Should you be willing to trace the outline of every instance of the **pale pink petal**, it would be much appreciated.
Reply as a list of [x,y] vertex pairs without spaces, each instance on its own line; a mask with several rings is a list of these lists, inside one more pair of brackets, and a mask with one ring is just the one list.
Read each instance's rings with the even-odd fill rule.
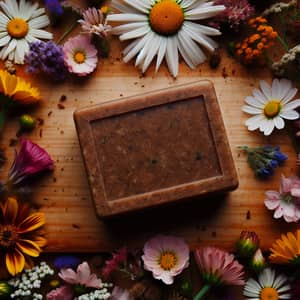
[[58,272],[59,277],[65,281],[66,282],[71,284],[75,284],[78,283],[77,278],[77,276],[73,269],[67,268],[69,269],[64,269],[60,270],[59,274]]

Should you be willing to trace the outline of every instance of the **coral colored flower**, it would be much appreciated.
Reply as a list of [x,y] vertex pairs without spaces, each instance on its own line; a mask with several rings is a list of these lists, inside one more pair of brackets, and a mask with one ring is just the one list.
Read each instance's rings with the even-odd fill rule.
[[289,264],[289,263],[298,265],[300,262],[300,230],[296,230],[298,231],[294,234],[290,232],[289,231],[286,235],[282,234],[281,239],[277,239],[273,244],[270,250],[271,254],[269,258],[272,263],[281,264]]
[[107,24],[104,16],[101,10],[97,9],[94,7],[92,7],[83,12],[82,17],[84,18],[78,21],[81,25],[81,27],[84,33],[93,34],[95,34],[102,37],[106,37],[110,30],[111,30],[111,26]]
[[72,300],[74,296],[74,293],[70,285],[64,285],[60,287],[47,293],[46,298],[48,300]]
[[5,260],[6,267],[9,273],[14,276],[19,273],[24,269],[26,256],[38,257],[41,251],[41,247],[46,246],[46,241],[44,238],[37,234],[36,230],[45,224],[45,217],[43,213],[37,212],[30,214],[28,206],[25,204],[19,204],[15,198],[9,198],[4,202],[0,202],[0,257]]
[[97,55],[97,51],[95,47],[91,42],[89,36],[85,35],[81,35],[71,38],[65,43],[63,47],[64,57],[64,62],[68,68],[69,72],[76,74],[79,76],[85,76],[93,72],[97,65],[98,59]]
[[17,184],[29,177],[46,170],[53,170],[53,162],[51,158],[47,152],[42,148],[36,144],[26,139],[22,139],[20,148],[19,152],[15,152],[15,156],[14,161],[10,169],[8,177],[8,182],[12,184]]
[[189,248],[182,238],[175,237],[171,236],[157,235],[145,243],[144,248],[144,254],[142,257],[144,264],[145,269],[152,272],[154,278],[161,280],[166,284],[172,284],[174,280],[173,277],[181,273],[183,269],[187,268],[189,264]]
[[0,2],[1,11],[0,16],[0,48],[1,46],[0,57],[3,60],[8,59],[13,61],[18,64],[23,64],[25,55],[29,49],[29,43],[41,39],[52,39],[53,34],[41,29],[50,24],[49,19],[45,13],[45,8],[39,8],[37,3],[33,3],[30,1],[22,0],[18,1],[14,0],[5,0]]
[[280,188],[279,192],[275,191],[269,191],[265,192],[266,198],[264,202],[266,207],[271,210],[275,210],[273,217],[276,219],[283,217],[286,222],[297,222],[300,218],[300,178],[295,176],[291,177],[287,177],[282,176],[281,181]]
[[287,283],[288,279],[284,275],[280,275],[276,276],[275,271],[269,268],[262,270],[259,276],[258,281],[257,281],[252,278],[249,279],[245,285],[243,294],[247,300],[270,300],[287,299],[291,299],[291,293],[290,295],[291,286]]
[[244,281],[243,277],[244,275],[243,266],[235,259],[233,255],[223,250],[213,247],[204,247],[194,251],[196,262],[206,283],[213,285],[225,284],[228,285],[243,285]]
[[253,96],[248,96],[245,100],[247,104],[241,109],[245,112],[254,116],[248,119],[245,124],[251,132],[252,131],[258,129],[266,135],[270,135],[273,132],[274,128],[283,129],[285,125],[284,119],[291,120],[299,119],[299,113],[295,110],[300,104],[300,99],[296,99],[292,100],[297,93],[297,89],[292,87],[292,81],[285,79],[274,79],[271,86],[264,81],[260,81],[261,91],[257,89],[253,89]]
[[[17,76],[11,74],[4,70],[0,70],[0,93],[7,97],[9,101],[11,100],[17,104],[26,105],[34,104],[40,101],[40,94],[37,88],[32,87],[30,83]],[[0,103],[1,106],[5,103]]]
[[66,282],[73,285],[79,284],[85,287],[99,288],[98,289],[102,288],[102,283],[101,279],[98,279],[96,275],[91,273],[90,267],[89,266],[87,262],[83,262],[77,267],[77,271],[76,272],[70,268],[61,270],[58,275],[62,279]]

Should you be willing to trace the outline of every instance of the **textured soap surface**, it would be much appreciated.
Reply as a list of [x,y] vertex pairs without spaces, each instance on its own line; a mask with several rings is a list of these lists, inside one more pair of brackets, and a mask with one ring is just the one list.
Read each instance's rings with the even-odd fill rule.
[[188,197],[232,189],[237,186],[237,179],[220,111],[212,84],[206,81],[195,83],[113,101],[79,110],[74,115],[92,194],[98,215],[105,217],[121,213],[128,212],[184,199]]

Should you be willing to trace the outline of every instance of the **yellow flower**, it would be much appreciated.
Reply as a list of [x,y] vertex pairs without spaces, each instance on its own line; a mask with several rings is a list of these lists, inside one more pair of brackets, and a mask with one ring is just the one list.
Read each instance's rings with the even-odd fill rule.
[[37,212],[30,214],[29,211],[29,206],[25,204],[19,204],[15,198],[9,198],[4,202],[0,204],[0,257],[5,260],[6,267],[9,273],[14,276],[19,273],[24,269],[27,256],[35,257],[39,256],[42,247],[46,245],[46,239],[37,234],[36,230],[45,224],[45,217],[43,213]]
[[0,70],[0,93],[1,93],[10,98],[15,102],[22,105],[28,105],[37,103],[40,99],[39,89],[33,88],[29,82],[27,82],[21,78],[11,74],[4,70]]
[[296,263],[296,264],[300,262],[300,230],[297,230],[296,234],[294,234],[290,232],[287,233],[287,235],[283,235],[282,234],[281,239],[276,240],[273,244],[271,249],[270,261],[277,264],[283,264],[292,263],[292,264]]

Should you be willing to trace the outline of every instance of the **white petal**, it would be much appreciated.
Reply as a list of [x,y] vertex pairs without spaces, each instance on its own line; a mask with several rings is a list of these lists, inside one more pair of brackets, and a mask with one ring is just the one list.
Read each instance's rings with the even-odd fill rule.
[[279,275],[275,278],[273,286],[277,289],[277,288],[281,287],[285,282],[286,284],[287,278],[283,275]]
[[156,70],[157,72],[159,68],[163,59],[165,56],[167,48],[167,38],[163,38],[161,42],[160,49],[159,47],[157,58],[155,71]]
[[176,37],[168,37],[167,43],[166,56],[166,61],[169,69],[173,77],[177,77],[178,73],[178,45],[177,47],[178,42]]
[[142,65],[149,50],[151,43],[153,43],[153,41],[155,34],[154,32],[150,31],[146,38],[146,41],[143,47],[137,57],[135,65],[138,66]]
[[189,21],[185,21],[184,24],[190,28],[191,28],[196,34],[197,32],[205,35],[216,36],[221,35],[221,32],[218,30],[212,27],[207,26],[196,23]]
[[7,35],[1,38],[0,39],[0,47],[2,47],[6,45],[10,42],[11,38],[9,35]]
[[294,98],[297,93],[297,89],[295,88],[291,88],[286,94],[284,97],[282,102],[285,104],[286,103],[287,103]]
[[144,13],[148,14],[150,9],[151,9],[150,5],[147,5],[147,2],[140,0],[124,0],[125,3],[129,4],[129,5],[134,7],[138,10]]
[[41,39],[52,39],[53,37],[52,33],[48,32],[44,30],[38,29],[30,29],[30,30],[27,35],[30,35],[34,37],[34,38]]
[[285,79],[281,79],[279,80],[280,88],[280,99],[283,99],[288,93],[292,88],[292,82],[289,80]]
[[24,58],[25,54],[29,51],[29,46],[25,39],[20,39],[19,41],[18,39],[17,45],[15,51],[15,63],[19,64],[23,64],[24,62]]
[[283,118],[290,120],[294,120],[299,118],[299,113],[293,110],[284,111],[283,109],[282,109],[279,115]]
[[281,91],[282,91],[280,83],[278,79],[276,79],[278,78],[274,79],[272,83],[271,94],[272,94],[272,98],[280,100],[281,98],[282,100],[281,95]]
[[16,39],[12,39],[5,50],[3,54],[2,59],[6,59],[9,54],[13,51],[15,50],[17,44],[17,40]]
[[124,22],[132,22],[147,21],[147,16],[139,14],[127,13],[123,13],[125,14],[112,14],[107,16],[107,20],[109,21]]
[[264,133],[265,137],[266,136],[270,135],[273,131],[275,126],[274,127],[274,123],[273,120],[265,120],[268,121],[264,123],[264,127],[263,129],[260,127]]
[[134,30],[143,26],[148,25],[149,27],[148,22],[134,22],[132,23],[123,24],[118,26],[113,27],[113,29],[111,31],[112,34],[116,34],[117,35],[125,33],[129,31]]
[[143,36],[147,34],[152,29],[148,26],[142,26],[137,29],[129,31],[123,34],[119,37],[121,41],[127,40],[129,39],[138,38]]
[[202,7],[190,10],[185,13],[185,18],[188,20],[199,20],[209,18],[214,16],[218,14],[224,10],[225,8],[225,6],[221,5],[218,5],[214,6]]
[[32,18],[29,22],[28,20],[29,28],[34,29],[39,29],[49,25],[50,24],[50,20],[49,19],[46,15],[43,15],[33,19]]
[[300,99],[295,99],[297,100],[294,100],[284,105],[282,110],[284,111],[294,109],[300,106]]
[[269,101],[269,100],[261,91],[255,88],[254,90],[253,88],[253,95],[255,99],[256,99],[263,104],[267,104],[265,103]]
[[273,119],[275,127],[278,129],[283,129],[285,124],[283,119],[279,116],[277,116]]
[[271,89],[269,85],[268,85],[266,81],[262,80],[260,82],[261,89],[263,93],[266,97],[267,99],[271,99],[272,98]]
[[260,123],[265,119],[263,115],[258,115],[254,116],[246,120],[245,124],[248,128],[248,130],[252,131],[258,129],[260,127]]
[[248,105],[244,105],[242,108],[242,112],[243,111],[250,114],[260,114],[262,113],[262,109],[259,109]]
[[134,42],[133,47],[129,47],[132,48],[126,54],[123,59],[125,63],[131,60],[144,46],[147,40],[148,36],[151,32],[149,32],[148,35],[146,35],[142,38]]
[[161,44],[161,40],[165,38],[157,35],[155,35],[153,40],[150,46],[147,54],[145,58],[142,70],[143,74],[146,71],[152,61],[154,57],[158,52],[158,50]]
[[264,104],[263,104],[255,98],[251,96],[247,96],[245,100],[248,105],[249,103],[249,105],[254,107],[259,108],[262,110],[264,106]]

